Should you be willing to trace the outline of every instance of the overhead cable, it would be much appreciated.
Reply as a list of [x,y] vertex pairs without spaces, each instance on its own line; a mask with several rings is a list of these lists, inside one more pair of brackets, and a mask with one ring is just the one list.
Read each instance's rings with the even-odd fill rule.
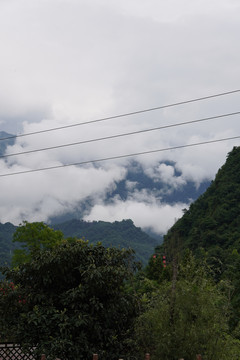
[[117,138],[128,136],[135,135],[143,133],[156,131],[165,129],[175,127],[191,124],[207,121],[220,118],[232,116],[240,114],[240,110],[239,112],[228,113],[200,119],[189,121],[167,125],[135,131],[124,133],[108,136],[97,138],[71,143],[49,147],[48,147],[37,149],[30,150],[21,152],[2,155],[1,154],[0,158],[5,158],[15,156],[24,155],[32,153],[40,152],[45,151],[68,147],[89,143],[107,140]]
[[48,167],[29,170],[20,171],[11,173],[0,174],[0,177],[5,177],[18,175],[23,174],[38,172],[55,169],[64,168],[72,166],[77,166],[84,165],[92,163],[93,164],[95,163],[108,161],[131,157],[156,153],[161,152],[178,149],[191,147],[220,142],[231,140],[240,139],[240,135],[238,136],[237,136],[212,140],[189,144],[182,145],[171,147],[140,152],[115,156],[108,157],[91,160],[83,161],[75,163],[65,164]]
[[16,138],[39,134],[49,132],[65,129],[79,126],[91,124],[105,121],[112,120],[124,117],[150,112],[163,109],[187,104],[196,102],[210,99],[228,95],[240,92],[240,89],[230,91],[202,97],[192,99],[174,103],[169,104],[150,108],[131,112],[121,114],[102,118],[97,119],[84,122],[78,123],[47,129],[26,133],[0,138],[0,141],[2,141]]

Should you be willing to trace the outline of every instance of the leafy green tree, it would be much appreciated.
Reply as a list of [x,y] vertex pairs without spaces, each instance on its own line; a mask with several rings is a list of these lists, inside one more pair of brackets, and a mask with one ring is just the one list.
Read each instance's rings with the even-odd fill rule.
[[[188,360],[194,359],[196,354],[200,353],[209,360],[219,359],[223,360],[239,358],[240,350],[240,342],[229,335],[228,326],[228,318],[229,300],[220,287],[217,287],[209,277],[204,267],[198,264],[191,254],[189,257],[184,259],[178,270],[178,278],[175,285],[170,282],[163,282],[159,287],[158,293],[154,296],[148,310],[139,317],[136,324],[136,329],[135,336],[139,347],[140,353],[150,352],[152,360],[170,360],[181,358]],[[218,286],[227,287],[222,281]]]
[[133,254],[131,250],[121,250],[114,248],[104,248],[101,244],[95,245],[89,245],[85,240],[70,239],[50,249],[35,249],[30,261],[11,269],[7,267],[4,271],[7,281],[11,280],[14,284],[14,288],[0,297],[0,332],[5,339],[21,343],[25,346],[35,344],[37,348],[37,354],[45,353],[49,359],[61,358],[70,360],[91,358],[93,353],[98,352],[104,359],[110,359],[128,351],[125,341],[127,338],[137,311],[135,296],[126,291],[126,281],[133,275],[136,265],[133,260]]
[[48,226],[42,222],[29,223],[25,220],[16,230],[13,236],[13,242],[17,242],[22,244],[21,249],[15,249],[13,254],[12,261],[13,267],[30,261],[34,252],[40,249],[50,249],[59,244],[63,241],[64,237],[62,231],[56,231],[52,229]]
[[146,277],[151,280],[158,281],[156,282],[160,283],[165,280],[170,279],[171,275],[171,268],[167,265],[166,256],[162,255],[162,254],[155,251],[155,254],[152,255],[149,260],[148,264],[145,269]]

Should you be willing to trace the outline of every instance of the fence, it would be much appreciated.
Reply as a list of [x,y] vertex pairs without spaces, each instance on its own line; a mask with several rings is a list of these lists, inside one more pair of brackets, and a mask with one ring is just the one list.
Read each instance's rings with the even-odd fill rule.
[[[0,360],[35,360],[35,358],[32,353],[35,347],[28,349],[28,352],[24,352],[21,346],[18,344],[0,343]],[[93,356],[92,360],[100,360],[98,354],[93,354]],[[145,360],[150,360],[150,354],[146,353],[148,354],[145,354]],[[196,360],[202,360],[202,356],[200,355],[196,355]],[[41,360],[46,360],[46,355],[43,354],[41,357]],[[183,357],[182,359],[178,359],[180,360],[184,360]],[[61,359],[57,359],[55,360],[59,360]],[[122,360],[124,359],[120,359],[118,360]]]
[[23,351],[22,347],[18,344],[8,343],[0,343],[0,360],[35,360],[32,353],[34,349],[35,348],[32,348],[28,349],[28,352]]

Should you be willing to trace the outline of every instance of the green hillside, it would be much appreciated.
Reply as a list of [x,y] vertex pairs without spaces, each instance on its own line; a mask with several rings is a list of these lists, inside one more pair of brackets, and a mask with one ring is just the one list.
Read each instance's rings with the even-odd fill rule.
[[228,155],[226,163],[219,170],[215,179],[203,195],[202,195],[191,205],[189,209],[180,220],[178,220],[165,237],[165,242],[168,242],[171,237],[177,236],[183,247],[187,247],[195,251],[200,248],[213,252],[224,261],[221,255],[224,251],[224,256],[226,256],[225,249],[229,255],[234,249],[240,253],[240,147],[235,147]]
[[105,247],[115,246],[113,247],[128,248],[133,248],[136,253],[136,258],[145,265],[158,242],[141,230],[141,228],[134,226],[132,220],[124,220],[120,222],[116,221],[112,223],[108,222],[100,221],[87,222],[80,220],[71,220],[60,224],[53,225],[54,230],[61,230],[65,237],[73,237],[84,238],[90,242],[95,244],[100,241]]
[[[146,234],[139,228],[134,226],[133,222],[130,220],[124,220],[120,222],[116,222],[112,223],[100,221],[96,222],[88,222],[77,220],[72,220],[52,226],[56,230],[61,230],[65,237],[71,237],[84,238],[91,243],[101,242],[106,247],[112,246],[122,248],[133,248],[136,253],[136,259],[140,261],[144,264],[146,264],[155,247],[158,243],[157,241]],[[17,243],[13,243],[12,240],[13,235],[17,227],[9,223],[4,224],[0,224],[0,266],[6,263],[10,264],[12,254],[13,250],[21,246]]]

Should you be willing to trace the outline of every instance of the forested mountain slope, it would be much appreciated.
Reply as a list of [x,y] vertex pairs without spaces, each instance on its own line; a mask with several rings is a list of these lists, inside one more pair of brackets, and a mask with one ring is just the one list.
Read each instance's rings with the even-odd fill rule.
[[233,311],[231,325],[233,329],[240,323],[240,147],[234,147],[232,151],[228,154],[227,161],[218,172],[215,179],[205,193],[192,203],[188,211],[175,224],[168,232],[164,239],[164,243],[162,247],[158,247],[157,251],[166,251],[170,261],[185,249],[190,248],[199,260],[205,258],[211,269],[213,277],[218,284],[222,280],[229,282],[229,297]]
[[202,195],[191,205],[189,209],[180,220],[178,220],[165,237],[165,244],[173,237],[177,238],[183,247],[187,247],[195,251],[200,248],[211,251],[212,255],[216,255],[221,261],[225,262],[226,258],[226,254],[230,254],[234,250],[240,253],[240,147],[234,147],[229,154],[226,163],[219,170],[215,179],[203,195]]
[[[146,264],[156,245],[160,244],[156,240],[150,237],[139,228],[135,226],[131,220],[124,220],[120,222],[116,222],[112,223],[100,221],[98,222],[88,222],[77,220],[72,220],[52,226],[56,230],[61,230],[65,237],[70,237],[85,238],[85,240],[89,240],[89,243],[94,243],[101,242],[106,247],[133,248],[136,253],[136,259],[140,261],[144,264]],[[10,263],[13,250],[20,247],[20,244],[12,242],[13,235],[17,227],[9,223],[4,224],[0,224],[0,265],[6,263]]]
[[80,220],[71,220],[66,222],[51,226],[56,230],[61,230],[65,237],[74,237],[83,238],[83,237],[91,243],[101,242],[106,247],[111,247],[111,246],[123,248],[133,248],[136,253],[136,258],[144,263],[145,265],[158,242],[133,224],[132,220],[124,220],[120,222],[116,221],[112,223],[101,221],[87,222]]

